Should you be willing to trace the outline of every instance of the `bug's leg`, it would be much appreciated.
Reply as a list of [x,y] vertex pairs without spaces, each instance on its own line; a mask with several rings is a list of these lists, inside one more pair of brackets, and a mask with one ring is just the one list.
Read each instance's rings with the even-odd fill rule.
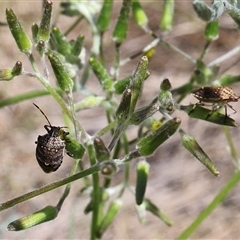
[[[227,109],[227,106],[231,108],[234,112],[233,114],[235,114],[237,112],[231,105],[227,103],[225,106]],[[226,112],[227,112],[227,111],[226,110]]]

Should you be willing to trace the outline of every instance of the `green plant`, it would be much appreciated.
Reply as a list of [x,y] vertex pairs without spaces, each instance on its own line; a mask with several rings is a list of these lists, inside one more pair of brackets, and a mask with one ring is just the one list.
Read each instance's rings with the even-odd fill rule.
[[[51,28],[52,22],[52,3],[47,0],[45,4],[41,24],[32,24],[33,42],[25,33],[19,21],[11,9],[6,9],[7,22],[20,51],[26,55],[32,67],[33,72],[26,72],[19,61],[11,68],[1,70],[0,75],[2,81],[10,81],[20,75],[35,77],[43,85],[44,90],[31,92],[1,101],[0,106],[2,107],[46,94],[50,94],[58,104],[62,111],[67,125],[71,133],[70,137],[64,136],[67,151],[75,160],[70,176],[1,204],[0,211],[64,185],[65,191],[55,206],[48,206],[28,216],[12,222],[8,225],[8,229],[13,231],[22,230],[55,219],[67,198],[71,188],[71,183],[80,179],[84,179],[85,191],[89,191],[89,203],[85,209],[85,213],[92,213],[91,232],[91,239],[101,238],[116,216],[122,205],[122,197],[126,189],[131,191],[136,200],[136,210],[141,222],[145,222],[145,211],[150,212],[163,220],[168,226],[172,226],[172,220],[161,211],[145,194],[150,166],[147,162],[147,158],[153,155],[159,147],[175,133],[179,132],[184,147],[196,158],[207,167],[213,175],[218,176],[219,170],[193,137],[184,132],[181,126],[181,118],[171,116],[177,110],[187,113],[190,117],[221,125],[236,127],[236,122],[228,116],[196,104],[182,105],[182,100],[192,92],[195,88],[208,85],[212,86],[216,85],[225,86],[239,81],[239,76],[227,76],[219,73],[219,69],[215,66],[228,58],[229,54],[206,65],[204,60],[211,46],[218,38],[218,19],[225,10],[238,23],[238,3],[231,1],[214,1],[213,5],[209,7],[202,1],[193,1],[194,9],[203,20],[208,21],[204,33],[205,45],[197,60],[190,56],[155,34],[148,25],[148,18],[139,2],[124,0],[115,26],[112,35],[116,51],[111,75],[107,70],[105,64],[105,53],[103,45],[104,35],[110,24],[113,1],[105,1],[101,4],[92,5],[83,1],[61,3],[62,13],[70,17],[77,16],[77,20],[67,33],[73,29],[80,20],[86,19],[92,32],[92,47],[89,52],[89,60],[84,64],[83,57],[83,48],[84,36],[80,35],[70,43],[58,27]],[[144,88],[144,83],[150,75],[149,70],[149,62],[153,56],[153,49],[161,44],[173,50],[189,61],[195,66],[195,70],[187,83],[177,88],[172,89],[171,80],[164,79],[160,85],[158,96],[153,97],[150,103],[140,108],[136,107]],[[136,22],[153,40],[141,52],[121,61],[120,54],[121,46],[126,41],[129,15],[131,11]],[[105,111],[108,123],[106,127],[90,136],[76,117],[77,112],[86,108],[93,108],[100,105]],[[184,239],[188,237],[224,198],[239,181],[239,172],[237,172],[206,209],[178,239]],[[172,28],[174,1],[166,0],[160,26],[162,31],[167,34]],[[102,88],[102,93],[99,97],[86,88],[90,70],[94,72]],[[121,67],[138,56],[139,62],[132,75],[119,80],[119,72]],[[224,127],[235,166],[239,171],[239,159],[231,139],[228,128]],[[129,182],[131,171],[129,163],[139,158],[142,160],[137,164],[136,173],[137,177],[136,186],[132,186]],[[112,179],[120,166],[124,166],[125,177],[122,183],[116,186],[111,186]],[[49,81],[47,57],[56,78],[57,87],[53,86]],[[138,134],[136,138],[130,141],[128,137],[128,128],[132,125],[136,126]],[[79,102],[75,102],[73,93],[85,94],[85,98]],[[102,138],[106,133],[111,134],[111,141],[107,147]],[[35,54],[39,55],[42,63],[43,75],[39,69],[39,65],[35,58]],[[153,116],[157,112],[161,113],[160,120]],[[78,74],[81,69],[85,70],[79,80]],[[239,51],[239,47],[232,51],[236,55]],[[87,164],[81,160],[86,154]],[[117,95],[121,95],[121,101],[118,100]],[[38,53],[33,53],[33,47]]]

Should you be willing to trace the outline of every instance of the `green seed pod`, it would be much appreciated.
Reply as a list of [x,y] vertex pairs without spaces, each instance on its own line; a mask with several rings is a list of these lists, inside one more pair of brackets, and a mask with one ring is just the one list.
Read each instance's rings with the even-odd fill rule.
[[99,81],[102,86],[103,90],[108,91],[113,91],[113,81],[108,74],[105,68],[94,58],[90,58],[89,62],[92,69]]
[[147,183],[148,176],[149,172],[150,165],[145,161],[142,161],[138,163],[136,171],[137,173],[137,179],[136,188],[135,197],[137,205],[141,205],[143,202],[145,194]]
[[218,20],[217,20],[207,23],[204,33],[204,35],[207,41],[211,42],[217,40],[219,36],[219,27]]
[[125,78],[124,79],[114,82],[114,87],[116,95],[117,94],[122,94],[124,91],[129,85],[131,80],[131,76]]
[[101,165],[101,169],[100,171],[103,176],[107,178],[110,178],[117,173],[118,169],[116,165],[112,160],[107,160],[109,161],[103,161]]
[[148,76],[149,76],[148,69],[149,62],[147,57],[146,56],[142,56],[140,61],[131,79],[130,88],[132,91],[131,105],[130,109],[130,113],[132,113],[134,110],[138,99],[141,95],[144,81],[145,81]]
[[46,45],[44,41],[43,40],[39,40],[41,41],[38,41],[36,45],[36,49],[39,53],[41,57],[42,57],[46,50]]
[[171,219],[167,216],[154,204],[148,199],[146,199],[145,198],[144,203],[146,207],[146,210],[152,213],[156,216],[162,220],[163,220],[164,223],[169,226],[172,226],[173,223]]
[[12,73],[14,77],[15,76],[21,75],[21,74],[23,70],[22,66],[22,62],[18,61],[17,61],[15,65],[12,69]]
[[123,0],[123,4],[121,9],[120,14],[117,21],[115,28],[113,32],[113,39],[116,44],[120,44],[126,39],[127,33],[128,23],[129,13],[131,8],[132,2],[131,0]]
[[160,92],[158,98],[158,99],[160,103],[162,108],[169,113],[172,113],[174,109],[174,102],[172,97],[172,93],[169,90],[171,89],[171,85],[168,79],[164,79],[160,86],[161,91]]
[[37,38],[39,27],[37,23],[33,23],[31,28],[32,32],[32,36],[35,43],[37,43]]
[[117,199],[113,201],[112,201],[108,209],[106,214],[102,220],[100,224],[96,234],[98,238],[101,238],[104,233],[106,230],[110,225],[113,221],[117,214],[121,208],[122,207],[122,203],[121,199]]
[[72,50],[72,46],[70,44],[66,39],[66,38],[59,29],[60,28],[55,27],[52,29],[51,36],[51,41],[50,41],[52,48],[57,50],[56,51],[64,56],[68,55],[71,51]]
[[51,28],[52,9],[52,2],[48,0],[46,2],[45,0],[45,5],[44,7],[42,19],[38,30],[37,37],[38,41],[43,40],[41,41],[47,42],[49,41]]
[[188,135],[181,129],[180,128],[179,132],[182,139],[183,146],[197,159],[204,165],[205,165],[210,172],[216,176],[219,176],[220,173],[218,169],[199,145],[196,140],[192,136]]
[[81,52],[83,44],[84,38],[84,36],[83,35],[79,35],[74,43],[72,47],[71,52],[74,56],[79,56]]
[[17,44],[19,49],[23,52],[29,54],[31,53],[31,50],[32,44],[30,40],[24,31],[20,23],[17,18],[12,9],[8,8],[6,10],[6,18],[11,32]]
[[108,29],[111,17],[110,14],[111,16],[112,5],[113,1],[111,0],[104,0],[104,1],[99,17],[97,21],[97,26],[100,32],[103,32],[107,30]]
[[12,222],[8,225],[7,230],[10,231],[17,231],[24,230],[37,225],[45,222],[50,221],[56,218],[58,214],[58,210],[54,207],[52,206],[48,206],[32,214],[19,219]]
[[129,114],[131,99],[131,93],[132,93],[131,89],[126,89],[123,94],[121,101],[116,112],[116,116],[118,120],[122,122],[126,120],[128,118]]
[[12,80],[15,76],[21,75],[23,69],[22,68],[22,62],[19,61],[18,60],[13,68],[0,69],[0,81],[8,81]]
[[102,139],[98,137],[94,139],[94,144],[96,159],[99,161],[104,161],[109,159],[110,157],[110,153],[108,149],[106,147]]
[[138,0],[133,0],[132,4],[132,8],[133,16],[135,21],[140,27],[145,28],[146,28],[148,24],[148,20],[147,16]]
[[6,68],[4,69],[0,69],[0,81],[9,81],[13,79],[14,77],[14,75],[12,73],[12,68]]
[[73,82],[65,68],[62,63],[56,55],[57,54],[51,53],[48,56],[50,62],[55,75],[58,82],[60,88],[67,93],[71,92],[73,87]]
[[82,159],[83,155],[84,155],[85,151],[84,147],[80,144],[77,140],[70,136],[65,136],[64,138],[66,145],[65,147],[68,155],[75,159]]
[[104,97],[93,96],[89,96],[80,101],[74,104],[74,108],[76,112],[81,110],[94,108],[95,107],[99,106],[105,99]]
[[172,28],[173,23],[174,9],[174,0],[164,0],[164,4],[163,13],[160,25],[160,29],[164,32],[167,32],[171,30]]
[[143,156],[148,156],[152,155],[156,151],[158,147],[175,133],[179,126],[181,122],[180,118],[174,118],[168,121],[155,131],[153,132],[148,133],[146,137],[142,138],[138,143],[136,148],[140,155]]

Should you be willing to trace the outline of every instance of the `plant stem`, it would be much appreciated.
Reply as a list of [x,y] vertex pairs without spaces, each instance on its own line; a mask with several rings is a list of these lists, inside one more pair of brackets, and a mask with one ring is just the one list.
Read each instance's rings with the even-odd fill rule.
[[101,169],[100,168],[99,164],[95,164],[95,165],[81,172],[75,174],[71,176],[65,178],[59,181],[57,181],[45,186],[32,191],[26,194],[22,195],[4,203],[0,204],[0,211],[7,209],[20,203],[35,197],[42,194],[50,191],[57,188],[84,177],[95,173],[99,171]]
[[180,240],[187,239],[195,230],[212,212],[223,200],[228,194],[236,185],[240,180],[240,172],[237,172],[236,174],[232,176],[232,177],[229,181],[222,189],[209,205],[204,209],[192,223],[189,227],[180,234],[177,239]]
[[[99,188],[100,184],[99,183],[99,177],[97,172],[93,173],[95,174],[92,174],[93,187],[92,198],[92,203],[93,207],[92,210],[92,214],[91,233],[91,240],[97,239],[96,238],[97,226],[98,222],[99,206],[99,200],[100,202],[99,193],[100,193]],[[95,154],[93,144],[92,145],[89,141],[87,145],[89,159],[92,166],[94,166],[96,162]]]

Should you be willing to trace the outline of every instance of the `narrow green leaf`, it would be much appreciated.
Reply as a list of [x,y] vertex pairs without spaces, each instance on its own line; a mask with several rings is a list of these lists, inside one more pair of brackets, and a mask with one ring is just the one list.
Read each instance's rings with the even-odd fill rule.
[[11,32],[18,46],[18,47],[22,52],[30,54],[31,52],[32,43],[24,31],[20,23],[17,18],[12,9],[8,8],[6,10],[6,18]]

